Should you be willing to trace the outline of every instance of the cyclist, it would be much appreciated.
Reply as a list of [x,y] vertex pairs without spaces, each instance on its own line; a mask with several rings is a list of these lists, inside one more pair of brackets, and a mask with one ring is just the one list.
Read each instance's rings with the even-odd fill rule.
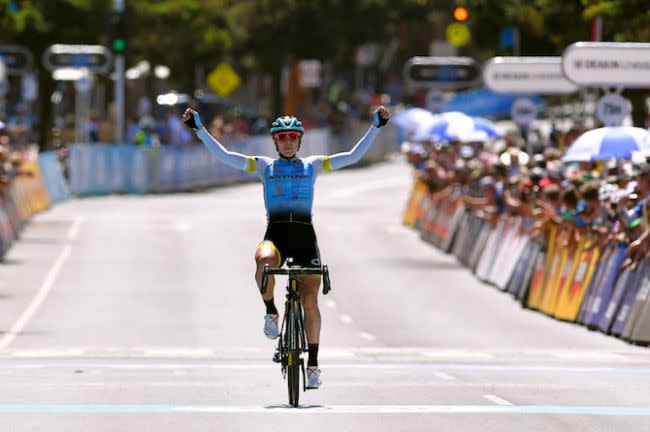
[[[302,158],[297,157],[304,132],[303,124],[296,117],[287,115],[278,118],[272,123],[270,131],[279,157],[275,159],[262,156],[250,156],[226,150],[203,126],[198,112],[188,108],[182,116],[183,121],[194,130],[199,138],[212,153],[229,166],[252,173],[257,173],[263,182],[265,203],[267,215],[267,229],[263,240],[256,249],[255,258],[257,268],[255,276],[259,289],[264,266],[281,267],[286,257],[293,257],[295,265],[310,267],[321,265],[316,236],[312,223],[312,210],[314,183],[318,173],[331,171],[359,162],[389,118],[389,111],[381,105],[373,114],[373,124],[352,150],[328,156],[321,155]],[[308,345],[307,388],[317,389],[321,383],[321,372],[318,366],[318,354],[321,319],[317,301],[321,277],[304,275],[301,282],[301,295],[305,316],[305,323]],[[263,298],[266,308],[264,320],[264,333],[270,340],[279,337],[278,312],[274,302],[274,278],[270,276],[267,283],[267,290]]]

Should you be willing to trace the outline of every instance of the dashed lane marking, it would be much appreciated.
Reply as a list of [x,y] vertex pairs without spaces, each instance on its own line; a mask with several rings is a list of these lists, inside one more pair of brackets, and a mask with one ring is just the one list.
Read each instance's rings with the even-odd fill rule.
[[350,324],[353,322],[352,318],[348,315],[344,315],[346,314],[340,316],[341,323],[342,322],[346,324]]
[[4,334],[0,341],[0,350],[7,348],[24,329],[34,314],[36,313],[47,297],[53,286],[63,266],[71,253],[71,246],[66,244],[47,274],[45,279],[32,301],[29,305],[14,323],[8,332]]
[[77,217],[76,217],[72,225],[68,231],[67,234],[67,239],[70,241],[74,241],[78,236],[81,225],[84,221],[84,217],[83,216],[79,216]]
[[483,397],[488,400],[500,406],[511,406],[514,405],[510,402],[506,400],[495,395],[488,394],[484,394]]
[[452,381],[456,379],[452,376],[444,372],[434,372],[434,375],[439,378],[445,381]]

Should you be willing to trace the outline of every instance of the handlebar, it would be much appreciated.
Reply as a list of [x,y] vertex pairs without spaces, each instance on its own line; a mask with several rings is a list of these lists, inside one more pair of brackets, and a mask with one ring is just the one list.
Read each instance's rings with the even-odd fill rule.
[[268,275],[287,275],[291,277],[293,276],[308,275],[323,275],[323,294],[327,295],[331,289],[328,266],[324,265],[319,267],[308,267],[292,266],[288,268],[270,268],[268,264],[266,264],[263,271],[262,278],[262,285],[260,290],[263,295],[267,292]]

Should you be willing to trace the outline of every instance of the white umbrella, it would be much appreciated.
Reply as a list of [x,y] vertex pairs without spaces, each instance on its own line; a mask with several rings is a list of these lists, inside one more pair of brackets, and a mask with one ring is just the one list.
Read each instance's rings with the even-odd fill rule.
[[648,131],[639,127],[618,126],[616,127],[604,127],[588,131],[579,136],[571,145],[567,150],[565,155],[561,160],[568,162],[590,161],[616,159],[631,159],[634,153],[639,152],[645,156],[650,156],[650,139]]

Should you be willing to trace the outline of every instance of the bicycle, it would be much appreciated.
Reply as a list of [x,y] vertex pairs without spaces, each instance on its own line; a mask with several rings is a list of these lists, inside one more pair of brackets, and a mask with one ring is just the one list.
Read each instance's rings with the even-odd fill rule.
[[294,407],[298,406],[300,390],[300,375],[302,373],[303,391],[307,391],[306,384],[304,361],[301,355],[308,351],[304,323],[304,318],[299,289],[299,277],[303,275],[323,275],[323,294],[326,295],[331,289],[327,264],[319,267],[310,267],[292,266],[293,259],[287,258],[287,268],[270,268],[268,264],[264,267],[260,292],[265,293],[267,289],[268,275],[287,275],[288,279],[284,314],[277,348],[272,361],[281,364],[282,377],[287,380],[289,404]]

